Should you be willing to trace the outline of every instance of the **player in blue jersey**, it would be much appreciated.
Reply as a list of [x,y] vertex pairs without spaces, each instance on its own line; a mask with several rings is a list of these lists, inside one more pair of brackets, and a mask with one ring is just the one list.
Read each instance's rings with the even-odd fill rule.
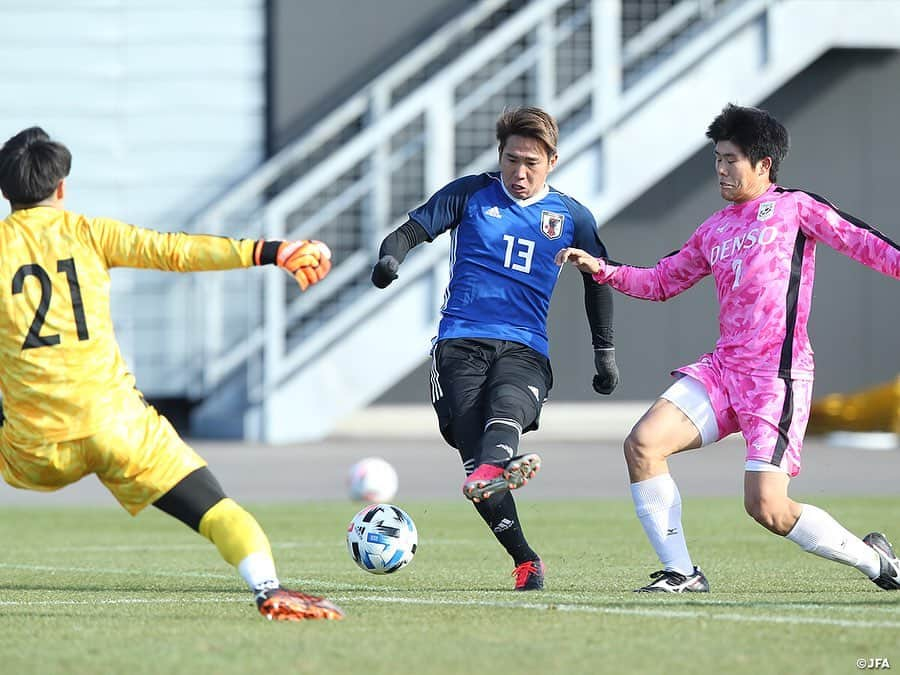
[[[560,271],[553,260],[557,252],[572,245],[605,257],[594,217],[583,205],[545,183],[557,160],[558,127],[554,119],[540,108],[524,107],[502,113],[496,124],[500,171],[462,177],[439,190],[423,205],[409,213],[409,220],[384,238],[372,275],[373,284],[382,289],[398,277],[398,268],[411,248],[449,231],[452,238],[450,279],[432,352],[431,393],[441,432],[446,441],[459,451],[467,477],[462,490],[514,561],[517,591],[543,589],[544,564],[525,539],[510,490],[523,486],[539,470],[541,459],[536,453],[518,455],[520,434],[538,428],[541,407],[553,384],[546,327],[550,299]],[[593,283],[590,275],[583,275],[587,316],[593,345],[596,371],[592,385],[598,393],[610,394],[619,382],[613,343],[611,291],[606,286]]]

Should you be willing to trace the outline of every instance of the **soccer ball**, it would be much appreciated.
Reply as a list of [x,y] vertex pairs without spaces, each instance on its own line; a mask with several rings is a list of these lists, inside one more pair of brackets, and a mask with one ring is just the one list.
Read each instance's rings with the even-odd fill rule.
[[394,573],[409,563],[415,554],[417,546],[417,531],[414,523],[408,514],[398,507],[390,504],[374,504],[368,506],[355,515],[348,527],[347,542],[349,553],[358,566],[368,572],[380,575]]
[[398,476],[393,467],[386,460],[376,457],[369,457],[359,461],[350,468],[347,479],[348,489],[351,499],[374,503],[388,502],[395,496],[398,486]]

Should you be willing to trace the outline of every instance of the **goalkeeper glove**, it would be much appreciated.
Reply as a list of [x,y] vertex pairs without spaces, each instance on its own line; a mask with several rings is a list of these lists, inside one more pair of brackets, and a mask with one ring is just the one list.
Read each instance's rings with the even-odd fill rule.
[[377,287],[382,289],[388,286],[394,280],[398,278],[399,261],[393,256],[389,255],[385,255],[377,262],[373,268],[372,275],[372,283]]
[[254,254],[254,261],[258,264],[266,264],[273,263],[285,270],[295,278],[302,291],[323,279],[331,269],[331,252],[328,246],[322,242],[315,240],[303,240],[291,242],[283,241],[269,241],[261,240],[257,242]]
[[607,395],[612,393],[616,387],[619,381],[619,374],[615,359],[615,351],[613,347],[594,350],[594,360],[596,373],[593,378],[593,388],[597,393]]

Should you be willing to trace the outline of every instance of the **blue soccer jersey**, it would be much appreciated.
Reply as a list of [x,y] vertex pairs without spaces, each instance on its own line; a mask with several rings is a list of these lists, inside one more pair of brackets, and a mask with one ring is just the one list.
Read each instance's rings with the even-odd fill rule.
[[410,218],[423,227],[432,240],[445,231],[451,230],[450,281],[446,289],[437,341],[452,338],[489,338],[522,343],[549,357],[546,325],[550,301],[560,270],[554,261],[557,251],[567,247],[578,247],[597,256],[605,256],[606,252],[599,238],[595,220],[589,210],[575,200],[551,187],[526,200],[515,200],[504,188],[499,172],[462,177],[452,182],[434,194],[425,204],[409,213]]

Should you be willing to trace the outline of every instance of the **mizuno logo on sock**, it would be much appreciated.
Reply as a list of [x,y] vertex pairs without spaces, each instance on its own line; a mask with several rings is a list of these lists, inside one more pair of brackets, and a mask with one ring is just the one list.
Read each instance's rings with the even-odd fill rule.
[[667,529],[666,534],[668,536],[670,536],[678,534],[678,529],[676,528],[669,528],[671,529]]

